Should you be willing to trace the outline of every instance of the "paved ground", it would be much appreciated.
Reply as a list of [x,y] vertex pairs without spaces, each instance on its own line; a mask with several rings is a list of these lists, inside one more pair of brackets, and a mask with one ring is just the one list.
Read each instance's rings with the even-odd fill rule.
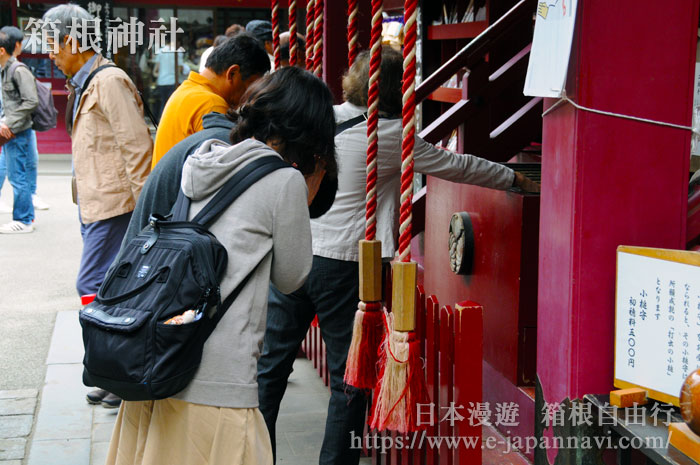
[[[0,237],[0,385],[0,465],[95,465],[103,463],[116,411],[88,405],[84,399],[87,389],[80,382],[82,345],[77,317],[78,301],[74,286],[81,246],[76,207],[70,201],[70,159],[64,156],[41,156],[39,168],[38,194],[51,205],[50,211],[37,211],[36,232],[31,234]],[[328,392],[307,360],[298,359],[278,420],[278,465],[306,465],[317,462],[325,421]],[[0,201],[11,205],[11,187],[6,183],[0,193]],[[10,220],[11,215],[1,214],[0,224]]]
[[[80,327],[77,321],[77,311],[58,312],[47,360],[47,371],[31,442],[28,447],[26,465],[96,465],[104,463],[113,426],[117,411],[89,405],[83,400],[88,390],[81,382],[82,364],[82,351]],[[323,433],[329,394],[308,360],[298,358],[281,410],[278,422],[279,437],[277,447],[280,465],[305,465],[317,461]]]

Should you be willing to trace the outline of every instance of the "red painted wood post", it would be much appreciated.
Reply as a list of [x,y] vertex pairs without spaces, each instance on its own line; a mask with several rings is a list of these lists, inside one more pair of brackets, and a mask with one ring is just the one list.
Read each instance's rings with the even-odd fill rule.
[[[426,431],[426,435],[437,436],[438,414],[439,388],[438,369],[439,343],[439,303],[436,297],[432,295],[427,299],[426,326],[426,382],[429,396],[433,410],[433,420],[434,424],[428,427]],[[426,450],[425,465],[438,465],[438,450],[429,448],[425,444]]]
[[319,367],[319,375],[321,379],[325,385],[326,375],[326,348],[325,343],[323,340],[321,332],[319,327],[320,352]]
[[[423,367],[427,380],[426,351],[426,344],[427,324],[428,318],[425,292],[422,285],[417,285],[416,312],[416,332],[421,345],[421,352],[424,365]],[[415,465],[421,465],[426,463],[426,459],[425,448],[418,448],[418,439],[412,444],[413,446],[408,452],[410,460],[404,463]],[[420,438],[421,432],[417,432],[417,438]]]
[[[370,448],[372,465],[382,465],[382,457],[380,451],[374,445],[374,438],[380,436],[380,433],[377,432],[366,427],[367,431],[371,434],[370,439],[371,437],[371,444]],[[368,418],[370,418],[372,411],[371,404],[368,409]]]
[[320,327],[315,327],[315,353],[316,361],[315,366],[317,371],[320,378],[322,374],[322,362],[321,364],[322,356],[322,340],[320,332]]
[[[483,346],[483,307],[476,303],[468,301],[456,303],[454,318],[455,327],[454,362],[454,402],[456,407],[465,406],[458,411],[465,418],[455,424],[454,435],[459,437],[470,436],[482,436],[481,426],[471,426],[469,422],[468,409],[471,403],[475,404],[483,400],[483,379],[482,368]],[[454,465],[478,464],[482,463],[482,453],[480,443],[474,448],[467,449],[462,443],[454,452]]]
[[318,374],[320,369],[320,359],[319,355],[320,351],[320,347],[318,335],[318,327],[313,327],[313,336],[314,358],[314,367]]
[[308,360],[312,360],[312,356],[311,337],[311,328],[309,328],[305,337],[304,346],[305,353],[306,357]]
[[[439,402],[436,406],[436,420],[438,424],[439,433],[441,437],[449,438],[453,436],[453,429],[450,421],[449,416],[443,421],[441,421],[453,406],[454,362],[454,314],[450,306],[445,306],[440,309],[439,318],[440,337],[439,342]],[[443,442],[440,448],[440,465],[453,465],[452,451],[449,447],[447,443]]]
[[402,464],[399,450],[397,450],[396,443],[396,439],[402,434],[395,431],[391,431],[389,435],[392,439],[392,446],[388,454],[388,461],[389,465],[400,465]]
[[314,368],[317,368],[318,357],[317,354],[318,347],[317,346],[317,340],[316,335],[317,327],[313,326],[310,328],[311,342],[311,346],[312,358],[311,358],[313,365]]

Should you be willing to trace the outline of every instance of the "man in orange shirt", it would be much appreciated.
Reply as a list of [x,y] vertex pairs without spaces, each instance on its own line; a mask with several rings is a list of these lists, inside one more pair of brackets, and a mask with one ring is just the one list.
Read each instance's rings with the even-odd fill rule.
[[241,97],[249,85],[270,70],[270,64],[265,50],[253,36],[246,34],[240,34],[229,39],[213,50],[207,61],[205,70],[201,74],[192,71],[187,78],[175,91],[168,100],[164,109],[155,140],[152,163],[153,168],[164,154],[176,144],[190,135],[202,129],[202,117],[210,112],[226,113],[230,107],[236,107]]

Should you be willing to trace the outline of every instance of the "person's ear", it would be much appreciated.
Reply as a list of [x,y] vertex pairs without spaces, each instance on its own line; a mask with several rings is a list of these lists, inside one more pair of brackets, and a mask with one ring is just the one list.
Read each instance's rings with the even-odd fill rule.
[[226,75],[226,79],[229,81],[233,81],[235,77],[236,74],[240,74],[240,67],[238,64],[234,64],[227,69]]

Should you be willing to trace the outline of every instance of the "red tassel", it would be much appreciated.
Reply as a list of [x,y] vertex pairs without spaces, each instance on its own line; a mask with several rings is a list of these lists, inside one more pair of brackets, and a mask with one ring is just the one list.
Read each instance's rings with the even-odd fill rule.
[[377,384],[377,363],[380,345],[384,335],[383,313],[380,302],[372,302],[368,303],[360,302],[356,313],[352,339],[347,359],[344,380],[346,384],[361,389],[371,389]]
[[420,349],[420,343],[417,339],[415,333],[405,333],[393,331],[385,340],[384,345],[386,352],[381,376],[375,390],[375,397],[373,410],[370,426],[380,431],[391,430],[403,433],[418,431],[424,429],[427,425],[418,425],[418,411],[419,405],[427,405],[429,401],[422,365]]

